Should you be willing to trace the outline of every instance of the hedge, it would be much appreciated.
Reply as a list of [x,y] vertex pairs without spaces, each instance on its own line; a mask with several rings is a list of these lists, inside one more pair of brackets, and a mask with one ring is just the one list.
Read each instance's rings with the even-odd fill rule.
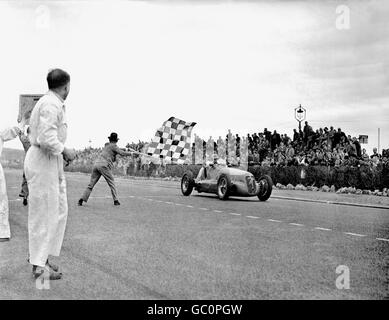
[[[302,184],[306,186],[312,186],[321,187],[325,185],[329,186],[333,185],[338,189],[342,187],[353,187],[364,190],[367,189],[372,190],[389,188],[389,170],[388,166],[379,167],[363,166],[358,167],[344,166],[337,167],[321,166],[288,166],[284,167],[274,166],[263,166],[256,165],[248,167],[248,171],[252,173],[257,178],[264,174],[269,174],[275,184],[280,183],[284,185],[291,184],[293,185]],[[141,176],[148,177],[181,177],[188,170],[192,172],[195,177],[202,165],[179,165],[171,164],[162,169],[154,165],[141,167],[135,170],[134,166],[128,167],[125,173],[123,168],[114,168],[114,174],[119,175]],[[91,172],[92,166],[84,165],[71,165],[65,170],[88,173]],[[305,176],[301,174],[305,171]]]
[[[248,171],[254,174],[256,178],[263,174],[267,174],[271,176],[275,184],[280,183],[284,185],[291,184],[293,185],[302,184],[306,186],[312,186],[321,187],[325,185],[329,186],[333,185],[338,189],[342,187],[353,187],[364,190],[365,189],[374,190],[378,189],[389,188],[389,169],[387,166],[382,168],[378,167],[364,166],[357,167],[343,166],[338,167],[318,166],[299,166],[281,167],[273,166],[269,167],[259,166],[250,166]],[[303,169],[306,173],[305,178],[301,173]]]
[[[194,176],[197,175],[202,165],[184,165],[168,164],[165,168],[161,168],[151,163],[151,165],[141,167],[136,169],[135,166],[129,166],[125,172],[123,168],[118,168],[116,165],[113,169],[113,174],[124,176],[124,175],[144,177],[162,177],[160,178],[169,177],[182,177],[187,170],[192,171]],[[72,164],[65,168],[65,171],[74,172],[91,173],[92,169],[92,162],[90,165],[80,164]]]
[[[249,166],[248,171],[252,173],[257,178],[264,174],[269,174],[275,184],[280,183],[284,185],[290,184],[294,185],[301,184],[308,186],[322,187],[324,185],[330,186],[334,185],[338,189],[344,187],[353,187],[364,190],[381,190],[384,188],[389,188],[389,163],[385,165],[380,165],[376,167],[361,165],[360,167],[346,166],[333,167],[327,166],[265,166],[255,165]],[[150,177],[181,177],[185,171],[190,170],[195,177],[202,165],[181,165],[169,164],[162,168],[152,165],[137,168],[132,164],[125,170],[116,166],[112,169],[115,175],[122,175]],[[79,163],[74,163],[64,169],[67,171],[76,172],[91,173],[92,167],[92,163],[81,164]],[[23,169],[23,163],[17,162],[2,161],[3,166],[8,168]],[[300,173],[305,172],[305,176]]]

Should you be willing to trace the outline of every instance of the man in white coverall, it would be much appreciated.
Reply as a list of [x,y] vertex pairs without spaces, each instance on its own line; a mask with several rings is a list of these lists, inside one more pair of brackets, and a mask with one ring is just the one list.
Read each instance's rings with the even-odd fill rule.
[[68,73],[60,69],[55,69],[48,72],[47,79],[49,90],[36,104],[31,114],[30,123],[30,138],[31,146],[26,155],[24,168],[29,190],[28,230],[29,236],[29,261],[33,266],[33,274],[37,279],[44,273],[50,275],[50,280],[56,280],[62,278],[62,273],[58,272],[58,267],[49,263],[48,255],[59,256],[66,226],[68,211],[65,177],[63,167],[64,159],[67,163],[75,158],[75,151],[64,147],[67,135],[67,126],[64,102],[68,95],[70,88],[70,77]]
[[[9,221],[9,210],[7,193],[6,188],[6,183],[4,174],[3,169],[0,162],[0,242],[9,241],[10,237],[11,237]],[[0,131],[0,158],[3,148],[4,142],[11,140],[17,137],[17,136],[22,130],[18,127],[13,127]]]

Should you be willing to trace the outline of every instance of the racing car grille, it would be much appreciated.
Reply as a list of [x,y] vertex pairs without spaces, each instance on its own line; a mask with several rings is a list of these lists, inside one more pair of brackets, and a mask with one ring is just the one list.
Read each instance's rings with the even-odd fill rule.
[[256,192],[256,183],[254,177],[250,176],[246,176],[246,181],[248,189],[249,194],[255,194]]

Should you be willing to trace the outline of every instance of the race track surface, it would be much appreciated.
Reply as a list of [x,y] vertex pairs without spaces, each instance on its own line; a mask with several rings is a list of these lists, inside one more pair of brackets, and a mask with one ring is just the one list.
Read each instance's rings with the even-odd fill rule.
[[[385,299],[389,298],[389,210],[383,209],[289,200],[277,198],[278,192],[266,202],[259,202],[257,198],[233,198],[227,201],[219,201],[216,196],[194,193],[189,197],[181,196],[179,183],[116,179],[121,206],[114,207],[107,184],[102,179],[96,186],[88,203],[81,208],[76,203],[89,181],[89,176],[81,174],[67,174],[69,211],[68,223],[61,257],[51,259],[60,266],[64,275],[62,280],[50,282],[50,290],[38,290],[31,274],[31,267],[26,261],[28,255],[27,208],[23,206],[18,196],[22,172],[14,170],[6,170],[8,196],[10,201],[11,242],[0,243],[0,299]],[[350,289],[338,289],[336,268],[341,265],[347,266],[350,271]]]

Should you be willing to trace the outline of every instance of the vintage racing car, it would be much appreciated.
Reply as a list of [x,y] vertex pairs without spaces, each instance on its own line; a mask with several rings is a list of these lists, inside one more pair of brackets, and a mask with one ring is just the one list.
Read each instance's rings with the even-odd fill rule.
[[192,193],[193,189],[197,190],[200,194],[201,192],[210,193],[214,193],[218,195],[219,199],[226,200],[230,196],[248,197],[257,196],[261,201],[265,201],[271,196],[273,183],[271,177],[267,175],[262,175],[257,182],[251,173],[241,169],[218,164],[210,164],[201,168],[199,174],[196,179],[193,177],[193,173],[189,171],[184,174],[181,180],[181,191],[184,196],[188,196]]

